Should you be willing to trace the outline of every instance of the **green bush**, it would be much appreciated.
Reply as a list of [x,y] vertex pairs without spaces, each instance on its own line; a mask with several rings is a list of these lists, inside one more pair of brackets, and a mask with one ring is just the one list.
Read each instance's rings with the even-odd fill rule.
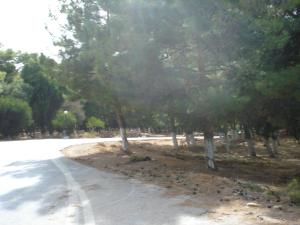
[[288,194],[291,200],[291,202],[296,203],[294,204],[300,205],[300,184],[299,180],[295,179],[293,179],[290,183],[289,181],[288,188]]
[[53,121],[52,119],[52,124],[55,130],[60,131],[60,132],[65,131],[69,134],[73,133],[74,130],[77,122],[76,118],[74,114],[70,112],[59,111],[56,115],[56,116]]
[[25,101],[18,99],[10,97],[0,97],[0,134],[5,137],[13,137],[17,135],[30,125],[31,125],[32,121],[32,112],[30,106]]
[[89,129],[93,130],[103,128],[105,127],[105,123],[100,119],[92,116],[93,117],[88,118],[87,122],[86,123],[86,127]]

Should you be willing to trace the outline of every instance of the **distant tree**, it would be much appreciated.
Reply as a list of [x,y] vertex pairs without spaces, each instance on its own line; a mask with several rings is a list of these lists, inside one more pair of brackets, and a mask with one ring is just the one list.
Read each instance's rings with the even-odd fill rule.
[[86,123],[86,127],[91,130],[94,131],[94,130],[98,130],[102,128],[105,128],[105,123],[100,119],[95,117],[92,117],[88,118],[88,119]]
[[11,50],[0,50],[0,96],[9,96],[22,99],[26,101],[28,101],[30,97],[30,86],[24,82],[18,71],[16,66],[18,63],[18,53],[14,52]]
[[35,62],[29,63],[24,66],[21,73],[22,77],[26,83],[30,85],[31,89],[31,96],[29,102],[32,109],[34,122],[34,127],[41,129],[42,133],[48,130],[51,131],[51,122],[55,115],[57,111],[61,106],[63,102],[63,98],[62,93],[59,87],[55,81],[49,79],[44,72],[42,66]]
[[65,131],[69,134],[73,133],[74,130],[77,122],[75,115],[73,113],[66,111],[59,111],[56,115],[54,119],[52,120],[52,124],[55,130],[62,132]]
[[30,126],[32,122],[32,118],[31,109],[27,103],[25,101],[11,97],[0,97],[0,134],[5,137],[13,137],[17,135],[21,132],[25,130],[28,126]]

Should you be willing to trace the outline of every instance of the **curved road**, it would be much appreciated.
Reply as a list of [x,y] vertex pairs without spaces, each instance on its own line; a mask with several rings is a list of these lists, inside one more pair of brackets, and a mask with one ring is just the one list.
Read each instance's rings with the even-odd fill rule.
[[186,196],[166,197],[164,189],[153,185],[146,185],[134,180],[129,180],[121,176],[97,170],[83,165],[63,157],[59,150],[71,145],[78,144],[119,140],[116,138],[100,139],[80,139],[12,141],[0,142],[0,225],[104,225],[176,225],[233,224],[246,223],[236,216],[228,216],[222,219],[211,219],[205,209],[194,208],[183,206],[182,203],[191,197]]

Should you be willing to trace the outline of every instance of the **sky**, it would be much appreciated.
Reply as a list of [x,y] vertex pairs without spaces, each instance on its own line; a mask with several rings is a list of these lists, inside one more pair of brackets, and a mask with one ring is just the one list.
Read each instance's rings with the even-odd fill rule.
[[57,8],[57,0],[0,0],[0,42],[3,48],[10,48],[14,50],[19,50],[23,52],[34,53],[43,53],[48,56],[57,58],[58,52],[58,48],[53,45],[53,39],[49,33],[45,28],[46,25],[50,27],[51,31],[59,35],[59,30],[53,21],[50,20],[49,16],[49,9],[53,9]]

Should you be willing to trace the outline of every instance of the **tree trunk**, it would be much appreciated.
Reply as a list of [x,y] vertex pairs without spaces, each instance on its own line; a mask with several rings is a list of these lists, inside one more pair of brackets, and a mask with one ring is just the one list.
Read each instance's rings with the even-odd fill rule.
[[191,146],[194,146],[192,147],[196,146],[196,141],[195,137],[193,133],[191,133],[190,136],[190,142]]
[[253,141],[253,137],[252,132],[246,125],[244,128],[245,136],[245,138],[247,145],[248,152],[249,156],[256,157],[256,153],[255,146]]
[[213,137],[213,132],[211,131],[204,131],[204,136],[205,150],[207,162],[207,165],[209,169],[215,170],[216,168],[214,160],[214,153],[215,149]]
[[226,132],[224,133],[224,137],[226,152],[228,153],[230,150],[230,140],[228,134],[228,132]]
[[173,145],[173,147],[176,151],[177,150],[179,149],[178,144],[177,138],[176,135],[175,119],[173,116],[172,116],[170,116],[170,123],[171,133]]
[[122,147],[123,151],[128,152],[129,150],[129,144],[127,139],[126,128],[122,127],[120,129],[120,133],[122,141]]
[[267,151],[270,157],[273,158],[275,157],[271,144],[272,140],[271,139],[273,138],[268,137],[270,138],[265,138],[265,143]]
[[117,118],[117,120],[120,130],[120,134],[122,141],[122,150],[126,152],[130,151],[129,150],[129,144],[127,139],[126,128],[125,120],[121,111],[122,110],[117,110],[116,114]]
[[272,144],[273,152],[276,154],[278,154],[278,146],[280,145],[279,141],[279,137],[277,136],[279,136],[277,132],[276,131],[272,133]]
[[173,148],[176,150],[178,150],[179,146],[178,148],[178,143],[176,135],[176,133],[174,132],[171,133],[172,138]]
[[277,140],[273,138],[271,138],[272,149],[273,149],[274,154],[278,154],[278,149]]
[[188,148],[192,146],[191,145],[190,134],[186,133],[185,135],[186,137],[186,141]]

